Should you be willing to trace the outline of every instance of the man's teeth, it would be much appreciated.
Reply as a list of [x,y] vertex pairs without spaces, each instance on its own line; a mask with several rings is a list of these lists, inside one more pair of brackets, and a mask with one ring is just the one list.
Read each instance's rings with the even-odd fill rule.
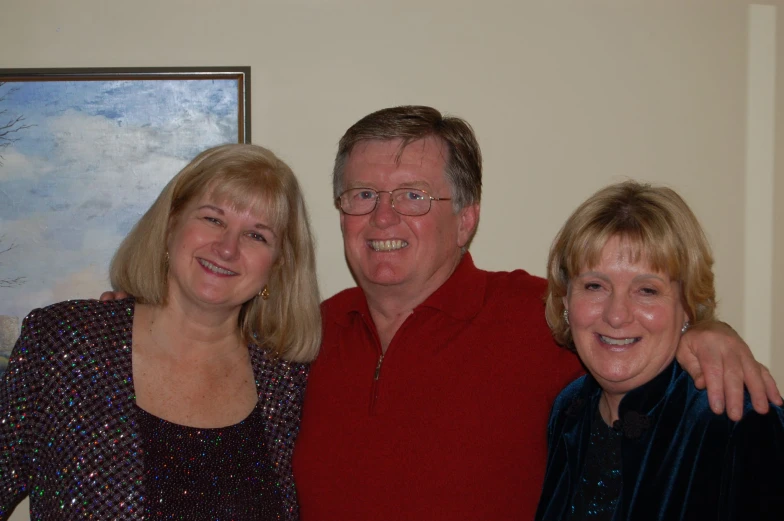
[[633,343],[639,340],[639,337],[635,337],[620,339],[616,339],[600,335],[600,338],[602,342],[612,345],[628,345]]
[[228,275],[236,275],[236,273],[219,267],[203,259],[199,259],[199,263],[210,271],[217,274]]
[[400,249],[405,247],[409,244],[405,241],[401,240],[374,240],[370,242],[371,247],[376,251],[391,251]]

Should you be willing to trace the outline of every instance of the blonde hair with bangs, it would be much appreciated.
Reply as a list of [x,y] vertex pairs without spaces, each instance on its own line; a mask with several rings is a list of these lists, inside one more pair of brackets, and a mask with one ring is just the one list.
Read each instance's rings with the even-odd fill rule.
[[645,262],[654,270],[666,273],[672,279],[680,282],[682,303],[691,323],[696,324],[714,319],[716,305],[711,250],[703,230],[696,217],[682,198],[670,188],[653,186],[632,181],[628,181],[604,187],[582,203],[567,220],[552,242],[547,265],[548,289],[546,299],[546,317],[556,342],[574,351],[574,346],[570,328],[563,315],[565,307],[562,299],[568,294],[569,282],[585,268],[593,267],[599,262],[602,250],[611,238],[619,237],[629,249],[632,262]]
[[308,362],[315,358],[321,342],[321,321],[314,249],[305,202],[299,184],[290,168],[270,151],[260,146],[247,144],[231,144],[211,148],[199,154],[170,181],[150,208],[137,223],[118,248],[110,266],[110,278],[113,288],[133,295],[139,302],[152,305],[167,304],[168,278],[167,244],[169,231],[189,203],[207,194],[216,202],[228,204],[234,210],[262,210],[269,218],[279,241],[279,256],[271,271],[268,285],[270,296],[265,300],[257,296],[242,305],[238,324],[244,341],[259,345],[273,356],[296,362]]

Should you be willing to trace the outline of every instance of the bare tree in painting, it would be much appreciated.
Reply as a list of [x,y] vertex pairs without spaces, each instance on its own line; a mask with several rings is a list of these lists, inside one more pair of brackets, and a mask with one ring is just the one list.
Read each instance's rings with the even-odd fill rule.
[[19,132],[32,126],[25,123],[25,119],[23,115],[16,115],[10,114],[7,108],[3,108],[2,105],[7,100],[10,95],[19,88],[12,88],[4,89],[8,82],[0,82],[0,91],[5,89],[5,92],[0,92],[0,166],[3,166],[3,159],[2,152],[14,143],[19,140]]
[[[0,288],[7,288],[19,286],[25,283],[25,277],[20,277],[10,278],[0,277]],[[12,243],[3,245],[4,235],[0,237],[0,256],[6,253],[15,248],[17,245]],[[0,262],[0,267],[2,267],[4,263]]]
[[[25,123],[25,119],[23,115],[12,115],[3,105],[11,94],[19,89],[13,87],[5,89],[7,82],[0,82],[0,166],[4,165],[2,153],[21,138],[18,133],[33,126]],[[0,288],[7,288],[14,287],[24,284],[25,277],[10,277],[0,276]],[[0,256],[17,247],[14,243],[4,244],[5,235],[0,235]],[[0,268],[4,264],[0,262]]]

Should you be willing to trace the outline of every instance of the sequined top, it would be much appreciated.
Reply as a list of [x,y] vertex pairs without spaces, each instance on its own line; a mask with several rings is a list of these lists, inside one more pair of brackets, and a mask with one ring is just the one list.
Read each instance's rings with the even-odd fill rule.
[[569,515],[569,520],[611,521],[613,517],[622,489],[622,443],[623,433],[618,429],[614,429],[605,423],[597,409],[591,427],[590,439],[587,451],[584,470],[573,498]]
[[267,443],[259,433],[263,432],[265,420],[262,408],[257,404],[248,417],[237,424],[221,428],[197,428],[175,424],[138,409],[137,414],[140,435],[144,448],[144,479],[146,490],[145,510],[151,520],[220,520],[243,521],[274,520],[282,519],[281,504],[275,492],[276,477],[272,466],[263,463],[269,461]]
[[[148,480],[143,463],[147,446],[140,433],[140,409],[136,408],[132,374],[131,341],[134,306],[132,299],[107,302],[87,301],[67,301],[31,312],[27,317],[0,384],[0,517],[7,515],[24,496],[30,495],[31,519],[84,520],[147,520]],[[267,449],[268,460],[261,462],[275,473],[274,493],[281,503],[281,518],[288,521],[298,519],[298,506],[291,469],[292,450],[297,433],[307,373],[307,365],[270,359],[257,347],[251,346],[250,351],[259,397],[258,407],[264,419],[260,434]]]

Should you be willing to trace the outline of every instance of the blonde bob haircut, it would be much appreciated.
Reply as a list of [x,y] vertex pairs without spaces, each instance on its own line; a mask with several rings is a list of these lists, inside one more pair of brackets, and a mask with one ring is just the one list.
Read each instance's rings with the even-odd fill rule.
[[632,181],[627,181],[603,188],[581,204],[567,220],[552,243],[547,264],[548,289],[546,299],[546,317],[556,342],[570,349],[575,350],[570,329],[563,315],[565,307],[562,299],[568,294],[570,281],[584,269],[594,267],[600,260],[602,249],[611,238],[619,237],[629,250],[631,261],[647,263],[653,270],[667,274],[671,279],[680,283],[682,303],[692,325],[713,319],[716,305],[711,250],[705,235],[696,217],[681,197],[670,188],[653,186]]
[[271,271],[268,285],[269,297],[266,301],[258,295],[242,305],[238,325],[244,342],[260,345],[271,356],[298,362],[307,362],[314,359],[319,349],[321,337],[321,321],[314,249],[305,203],[298,183],[291,169],[270,151],[262,147],[248,144],[230,144],[209,149],[199,154],[168,183],[157,199],[122,242],[111,263],[110,277],[113,288],[133,295],[139,302],[152,305],[167,304],[168,280],[167,244],[169,232],[187,205],[207,194],[213,202],[240,212],[250,210],[266,214],[279,240],[279,256]]

